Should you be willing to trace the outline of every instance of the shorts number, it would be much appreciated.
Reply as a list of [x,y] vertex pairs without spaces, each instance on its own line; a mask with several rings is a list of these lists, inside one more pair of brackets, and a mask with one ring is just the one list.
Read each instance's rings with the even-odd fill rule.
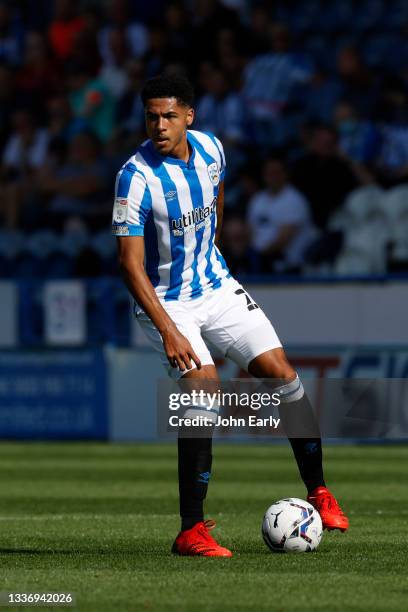
[[245,289],[239,289],[235,291],[236,296],[237,295],[244,295],[246,299],[247,305],[247,307],[249,311],[254,310],[259,308],[259,307],[252,299],[244,290]]

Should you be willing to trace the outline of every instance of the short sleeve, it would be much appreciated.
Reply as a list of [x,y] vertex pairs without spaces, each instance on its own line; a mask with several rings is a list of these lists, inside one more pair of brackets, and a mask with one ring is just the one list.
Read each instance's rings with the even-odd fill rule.
[[224,181],[225,177],[226,161],[223,146],[221,142],[218,138],[214,136],[214,142],[218,150],[220,157],[220,182]]
[[219,166],[219,179],[221,183],[224,180],[225,176],[226,163],[224,151],[223,146],[221,142],[213,133],[209,132],[204,132],[210,139],[215,148],[217,152],[211,152],[211,156],[216,160],[217,166]]
[[112,223],[112,234],[118,236],[143,236],[145,223],[152,206],[151,195],[145,178],[143,174],[137,170],[133,164],[128,164],[118,172],[116,181]]

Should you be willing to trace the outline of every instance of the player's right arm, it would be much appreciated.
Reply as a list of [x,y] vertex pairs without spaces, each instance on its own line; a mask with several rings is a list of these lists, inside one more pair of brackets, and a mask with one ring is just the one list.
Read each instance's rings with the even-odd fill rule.
[[133,297],[152,321],[162,336],[163,344],[169,362],[172,367],[178,367],[183,370],[192,368],[191,360],[200,368],[201,364],[190,343],[180,332],[161,304],[145,271],[144,264],[144,236],[139,236],[117,237],[120,270],[125,283]]
[[128,163],[118,172],[115,190],[115,198],[113,214],[112,233],[117,236],[118,245],[119,263],[122,276],[131,294],[157,328],[162,337],[163,345],[171,367],[178,367],[183,370],[192,368],[191,359],[199,369],[201,364],[190,343],[180,332],[161,304],[146,273],[144,265],[145,246],[144,237],[144,225],[152,209],[152,197],[145,177],[133,163]]

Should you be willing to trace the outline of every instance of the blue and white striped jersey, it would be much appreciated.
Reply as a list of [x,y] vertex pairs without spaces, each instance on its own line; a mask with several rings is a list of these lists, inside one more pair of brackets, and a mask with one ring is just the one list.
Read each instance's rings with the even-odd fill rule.
[[189,130],[187,136],[192,152],[188,162],[170,157],[163,157],[156,151],[150,140],[144,142],[117,174],[113,215],[113,234],[117,236],[145,236],[145,266],[147,274],[159,298],[166,300],[191,300],[221,286],[223,280],[231,276],[220,252],[214,243],[217,221],[216,208],[219,185],[225,175],[225,158],[221,142],[212,134]]

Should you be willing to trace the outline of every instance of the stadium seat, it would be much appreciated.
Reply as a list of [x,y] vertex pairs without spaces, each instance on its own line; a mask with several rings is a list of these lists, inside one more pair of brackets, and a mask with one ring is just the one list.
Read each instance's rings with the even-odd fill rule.
[[60,238],[58,245],[58,250],[68,256],[72,258],[78,256],[81,251],[86,247],[89,241],[89,234],[86,228],[80,228],[76,229],[66,229]]
[[333,273],[339,276],[359,276],[372,274],[372,264],[370,256],[366,253],[357,250],[351,249],[342,253],[337,260],[333,268]]
[[320,13],[317,20],[318,28],[320,31],[330,33],[336,32],[348,28],[351,20],[352,22],[353,10],[352,3],[346,0],[340,1],[333,3],[323,3]]
[[383,190],[374,185],[358,188],[349,194],[344,203],[344,209],[350,216],[350,222],[356,225],[365,224],[365,223],[374,219],[381,221],[379,222],[387,223],[387,216],[385,215],[382,203],[383,194]]
[[388,224],[380,222],[375,218],[362,225],[353,225],[348,228],[344,235],[344,245],[335,265],[335,272],[338,274],[345,274],[344,270],[348,270],[347,274],[385,274],[387,265],[387,246],[390,240],[390,234]]
[[401,42],[395,32],[391,34],[383,33],[372,35],[364,45],[362,54],[365,61],[370,67],[379,68],[392,68],[393,64],[395,65],[395,55],[399,53]]
[[19,283],[19,312],[20,334],[20,343],[24,346],[33,346],[37,347],[41,345],[43,341],[44,322],[43,301],[43,284],[31,277],[26,279],[25,278],[23,283]]
[[131,304],[130,296],[128,291],[121,282],[114,293],[114,298],[115,318],[116,324],[114,332],[115,336],[115,343],[121,345],[125,345],[129,343],[131,332],[131,319],[133,315]]
[[116,241],[110,229],[106,231],[102,231],[97,234],[92,238],[91,243],[92,248],[99,254],[102,259],[109,259],[116,254]]
[[56,279],[69,278],[73,276],[74,268],[74,263],[72,258],[62,253],[54,252],[44,260],[44,276],[51,279]]
[[64,273],[59,274],[55,274],[53,270],[54,263],[53,258],[57,254],[59,238],[57,234],[50,230],[40,230],[33,233],[26,238],[23,246],[15,261],[16,268],[15,269],[16,276],[20,278],[42,278],[50,276],[64,276]]
[[388,216],[391,228],[391,258],[394,264],[398,262],[408,262],[408,185],[401,185],[388,191],[383,199],[384,211]]
[[363,32],[377,28],[380,28],[385,9],[385,3],[381,0],[364,0],[357,3],[356,10],[350,23],[350,27],[356,31]]
[[399,223],[401,219],[408,215],[408,185],[400,185],[393,188],[384,193],[380,201],[384,213],[387,217],[391,225],[394,226]]
[[117,276],[118,272],[117,259],[117,252],[116,241],[110,230],[100,232],[91,239],[91,246],[94,251],[100,258],[104,276],[105,275],[112,276]]
[[21,256],[24,246],[24,235],[22,232],[3,229],[0,232],[0,278],[13,278],[16,273],[16,266],[18,258]]
[[300,3],[295,10],[291,10],[286,6],[281,5],[277,12],[277,14],[281,20],[288,24],[292,31],[299,34],[311,30],[315,29],[316,23],[320,14],[321,8],[319,0],[309,0],[308,2]]
[[1,229],[0,232],[0,255],[11,260],[21,253],[23,249],[25,238],[22,232],[13,230]]
[[333,215],[329,219],[327,225],[327,229],[331,231],[337,231],[346,232],[351,225],[352,225],[353,217],[351,213],[343,207],[333,213]]
[[387,2],[386,5],[385,12],[382,19],[382,28],[386,28],[390,30],[400,29],[402,24],[406,23],[408,20],[408,3],[404,0],[395,0],[392,2]]
[[40,259],[45,259],[52,253],[58,251],[59,238],[56,233],[50,230],[40,230],[29,236],[25,244],[25,251]]
[[311,56],[316,65],[330,73],[334,73],[336,62],[336,49],[330,40],[330,37],[325,37],[320,34],[313,33],[306,37],[304,44],[304,51]]
[[405,214],[400,218],[399,222],[394,225],[391,235],[391,242],[392,246],[391,253],[391,258],[393,262],[401,262],[408,263],[408,209]]

